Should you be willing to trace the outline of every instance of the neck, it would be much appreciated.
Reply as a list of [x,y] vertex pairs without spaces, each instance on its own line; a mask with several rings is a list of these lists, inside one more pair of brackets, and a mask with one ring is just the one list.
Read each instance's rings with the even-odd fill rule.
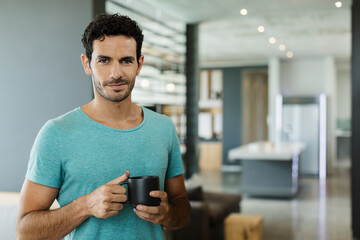
[[131,94],[124,100],[120,102],[112,102],[100,96],[95,96],[95,98],[89,103],[83,106],[82,109],[89,117],[98,122],[107,126],[120,129],[128,129],[134,127],[138,125],[142,122],[143,117],[141,108],[131,101]]
[[120,120],[125,118],[130,114],[132,109],[136,108],[136,106],[131,100],[131,96],[130,94],[127,98],[120,102],[113,102],[106,99],[102,97],[97,96],[90,102],[92,109],[100,115],[105,117],[109,119]]

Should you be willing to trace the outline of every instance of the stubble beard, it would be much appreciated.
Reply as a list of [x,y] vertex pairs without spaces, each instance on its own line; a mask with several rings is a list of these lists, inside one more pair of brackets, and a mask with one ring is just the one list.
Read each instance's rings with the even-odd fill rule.
[[[104,98],[112,102],[121,102],[129,97],[134,87],[135,82],[135,78],[131,81],[127,79],[117,79],[110,82],[105,82],[102,84],[98,81],[96,80],[94,76],[92,77],[93,81],[93,84],[98,94]],[[128,87],[128,88],[124,94],[116,94],[113,96],[110,95],[105,92],[105,87],[110,84],[117,84],[119,83],[123,83],[129,86]],[[123,90],[111,90],[114,91],[115,93],[119,93]]]

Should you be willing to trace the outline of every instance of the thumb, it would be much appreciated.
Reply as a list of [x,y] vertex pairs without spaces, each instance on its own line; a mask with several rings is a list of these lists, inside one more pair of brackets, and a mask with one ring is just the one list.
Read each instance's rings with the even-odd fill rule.
[[119,177],[112,180],[107,183],[111,184],[115,184],[117,185],[121,183],[122,182],[123,182],[128,179],[128,175],[130,174],[126,175],[128,174],[124,174],[120,176]]

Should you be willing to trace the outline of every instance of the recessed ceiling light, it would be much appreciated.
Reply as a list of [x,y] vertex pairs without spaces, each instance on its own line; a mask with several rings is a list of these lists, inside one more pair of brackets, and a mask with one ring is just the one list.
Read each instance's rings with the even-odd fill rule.
[[263,30],[265,30],[263,26],[259,26],[258,28],[258,32],[260,32],[261,33],[265,31]]
[[169,92],[174,92],[176,87],[174,83],[169,83],[167,84],[166,85],[166,90]]
[[270,37],[269,39],[269,43],[273,44],[276,43],[276,38],[274,37]]
[[340,1],[336,2],[335,1],[335,6],[338,8],[342,7],[342,2]]
[[293,56],[293,52],[289,51],[286,53],[286,55],[288,58],[292,58]]
[[240,12],[240,14],[244,16],[245,14],[246,16],[248,12],[247,9],[241,9]]
[[287,48],[286,47],[284,44],[280,44],[279,46],[279,50],[282,51],[283,51]]

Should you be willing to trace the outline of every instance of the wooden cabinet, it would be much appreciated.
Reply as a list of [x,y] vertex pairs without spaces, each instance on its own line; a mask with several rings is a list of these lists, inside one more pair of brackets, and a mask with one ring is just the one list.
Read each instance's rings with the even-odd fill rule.
[[210,142],[200,142],[199,144],[200,156],[199,161],[199,165],[200,169],[205,170],[217,170],[221,169],[222,161],[222,142],[218,141],[213,141],[215,142],[208,141]]

